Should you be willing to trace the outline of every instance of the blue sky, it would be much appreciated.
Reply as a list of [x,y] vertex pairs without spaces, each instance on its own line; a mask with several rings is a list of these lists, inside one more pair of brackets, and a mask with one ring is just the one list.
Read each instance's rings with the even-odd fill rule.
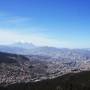
[[90,0],[0,0],[0,43],[3,44],[11,43],[20,41],[21,42],[31,42],[37,45],[43,45],[59,47],[76,48],[90,48]]

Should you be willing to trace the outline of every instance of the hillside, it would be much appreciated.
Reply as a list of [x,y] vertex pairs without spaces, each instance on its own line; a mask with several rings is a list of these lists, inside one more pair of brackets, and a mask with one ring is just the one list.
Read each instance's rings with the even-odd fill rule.
[[11,89],[18,90],[89,90],[90,76],[90,62],[89,57],[88,58],[84,58],[88,56],[90,56],[89,55],[88,51],[86,55],[84,53],[84,57],[82,57],[82,59],[78,57],[79,59],[80,60],[75,59],[77,60],[71,59],[69,58],[70,56],[66,58],[58,57],[60,58],[54,58],[46,55],[24,55],[16,54],[6,53],[0,52],[0,90],[4,90],[2,89],[9,90],[13,90]]
[[0,87],[0,90],[90,90],[90,72],[88,71],[84,72],[82,72],[74,74],[74,73],[64,75],[60,77],[53,79],[49,80],[45,80],[33,83],[18,83],[14,84],[4,87]]

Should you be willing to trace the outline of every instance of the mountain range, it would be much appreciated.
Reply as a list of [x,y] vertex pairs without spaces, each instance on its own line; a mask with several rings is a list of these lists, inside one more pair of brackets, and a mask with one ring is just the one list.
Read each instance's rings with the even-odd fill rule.
[[54,57],[58,57],[63,56],[61,57],[67,56],[74,55],[74,56],[79,54],[80,55],[84,56],[85,55],[90,56],[87,54],[90,54],[90,52],[89,48],[87,49],[75,49],[61,48],[52,47],[44,46],[40,47],[42,46],[35,46],[34,44],[30,43],[23,43],[17,42],[19,43],[15,43],[10,45],[0,45],[0,51],[3,52],[11,53],[15,54],[30,55],[42,55],[46,56],[44,55]]
[[[27,88],[34,88],[32,89],[30,90],[36,90],[36,88],[37,86],[37,90],[44,90],[41,83],[45,83],[42,85],[46,85],[46,82],[49,83],[49,84],[46,89],[49,90],[51,89],[49,88],[51,84],[52,86],[55,81],[56,83],[54,88],[60,88],[58,89],[53,89],[56,90],[84,90],[84,89],[74,89],[75,86],[73,86],[69,86],[73,84],[72,83],[68,86],[68,81],[69,83],[71,82],[69,78],[70,77],[71,79],[72,77],[72,73],[75,77],[80,78],[77,73],[80,73],[84,71],[88,71],[89,73],[90,67],[90,50],[88,49],[75,49],[59,48],[44,46],[42,47],[36,46],[31,43],[30,44],[26,43],[14,43],[16,44],[6,45],[0,45],[0,87],[3,88],[5,87],[10,89],[7,90],[12,90],[9,88],[12,87],[13,86],[15,88],[13,85],[16,85],[17,88],[18,84],[20,85],[22,84],[26,85],[24,90],[28,90]],[[63,81],[64,79],[65,81],[66,85],[68,88],[69,89],[62,89],[64,85],[62,86]],[[80,82],[78,85],[77,83],[75,84],[76,86],[80,85],[84,85]],[[28,83],[29,84],[33,85],[28,87],[27,87]],[[56,78],[62,78],[62,81],[61,79],[59,80]],[[86,88],[86,84],[86,80],[84,84]],[[58,82],[61,87],[58,87]],[[66,74],[65,79],[64,78],[64,74],[65,76]],[[35,86],[35,87],[33,87],[34,84]],[[86,74],[85,77],[87,77]],[[71,87],[72,87],[74,88],[72,89]],[[2,89],[0,89],[0,90],[4,90]],[[17,89],[18,90],[20,90],[21,89]],[[38,86],[41,85],[40,87]],[[68,77],[68,73],[69,75]],[[11,86],[9,87],[7,86]],[[51,90],[53,90],[52,88]],[[48,88],[50,89],[47,89]],[[88,89],[85,89],[86,90]]]

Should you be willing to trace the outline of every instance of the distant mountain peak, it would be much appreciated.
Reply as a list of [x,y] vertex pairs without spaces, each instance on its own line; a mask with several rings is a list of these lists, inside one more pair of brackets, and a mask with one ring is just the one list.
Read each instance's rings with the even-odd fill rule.
[[16,47],[25,48],[25,49],[34,48],[36,47],[34,44],[26,42],[18,42],[14,43],[10,46]]

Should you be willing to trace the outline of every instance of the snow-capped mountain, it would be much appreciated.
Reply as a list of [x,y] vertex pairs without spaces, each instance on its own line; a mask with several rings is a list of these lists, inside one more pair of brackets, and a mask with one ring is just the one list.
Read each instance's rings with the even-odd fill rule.
[[36,47],[34,44],[30,43],[25,43],[17,42],[19,43],[15,43],[10,46],[15,47],[26,49],[32,49]]

